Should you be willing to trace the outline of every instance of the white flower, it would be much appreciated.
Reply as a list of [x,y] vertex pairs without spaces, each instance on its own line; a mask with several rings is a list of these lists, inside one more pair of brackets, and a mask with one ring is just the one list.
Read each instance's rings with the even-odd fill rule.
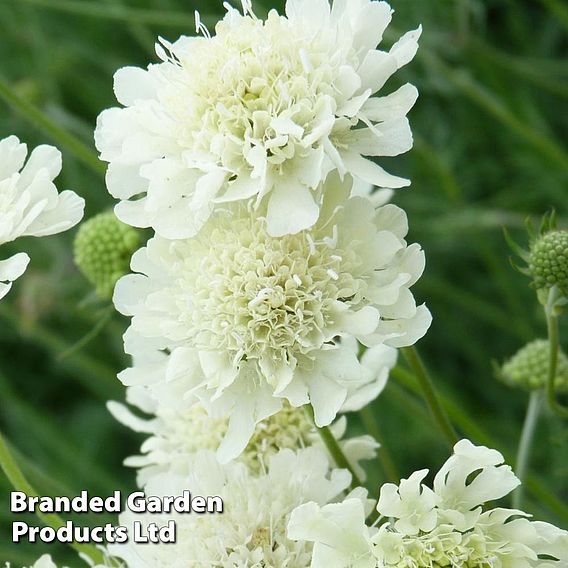
[[[351,187],[332,177],[328,183],[322,215],[313,230],[276,239],[267,234],[265,220],[240,208],[221,209],[195,238],[169,242],[157,236],[133,256],[132,269],[139,274],[128,275],[117,283],[114,300],[119,312],[132,316],[131,330],[140,336],[152,340],[168,351],[165,380],[181,401],[201,400],[208,410],[231,415],[228,437],[219,449],[225,461],[242,452],[257,423],[278,411],[284,398],[294,407],[312,403],[318,427],[330,424],[345,403],[355,410],[376,396],[387,375],[380,380],[358,361],[356,350],[338,337],[356,338],[366,345],[404,346],[412,344],[426,332],[432,318],[424,306],[417,307],[409,289],[423,272],[424,256],[419,245],[406,245],[407,221],[403,211],[390,204],[375,211],[367,199],[359,197],[346,199]],[[121,375],[125,384],[159,384],[158,375],[134,368],[134,376]],[[379,367],[394,365],[392,349],[379,349]],[[365,354],[370,362],[378,351]]]
[[[291,538],[315,541],[314,559],[319,548],[325,549],[327,563],[313,563],[313,568],[332,566],[336,568],[360,567],[395,568],[471,567],[520,568],[561,568],[568,565],[568,532],[547,523],[528,520],[529,515],[521,511],[498,508],[483,508],[486,503],[504,496],[520,484],[509,467],[502,465],[504,459],[499,452],[483,447],[477,447],[467,440],[461,440],[454,448],[454,455],[445,463],[436,476],[433,490],[420,484],[428,470],[418,471],[398,486],[387,484],[382,487],[377,508],[384,522],[376,529],[367,527],[362,521],[361,513],[354,517],[353,504],[346,501],[332,507],[301,507],[292,514],[289,532]],[[325,523],[315,524],[318,516],[328,517],[327,511],[332,511],[334,532],[317,529]],[[373,562],[367,561],[371,554],[374,558]]]
[[[153,398],[147,387],[127,387],[127,402],[153,417],[149,419],[141,418],[124,405],[110,401],[107,406],[117,420],[136,431],[150,434],[141,447],[142,455],[128,458],[124,464],[138,468],[138,484],[143,487],[150,478],[160,472],[187,473],[196,453],[202,449],[217,450],[228,428],[228,418],[214,418],[209,416],[203,406],[198,403],[183,410],[175,409],[161,404]],[[314,445],[321,445],[321,438],[315,431],[312,421],[303,408],[297,409],[286,403],[279,412],[256,425],[253,436],[239,459],[254,473],[264,469],[267,458],[282,449],[296,450]],[[344,416],[332,425],[331,430],[349,461],[356,469],[358,475],[364,479],[364,472],[358,462],[364,459],[374,459],[379,444],[370,436],[366,435],[343,440],[348,422]]]
[[243,15],[231,7],[212,37],[199,25],[205,37],[182,37],[172,44],[162,40],[155,49],[162,62],[143,69],[128,66],[115,73],[114,90],[121,107],[108,109],[99,116],[95,137],[102,161],[109,162],[107,185],[111,194],[121,200],[116,209],[118,218],[136,227],[153,227],[160,236],[173,239],[186,238],[198,233],[217,203],[246,200],[254,206],[267,205],[267,232],[272,236],[296,233],[313,225],[319,216],[322,183],[330,170],[351,174],[375,186],[393,188],[409,185],[409,181],[389,174],[367,157],[399,155],[412,147],[412,136],[406,115],[417,99],[417,89],[408,83],[387,96],[373,97],[397,70],[412,60],[417,50],[421,28],[403,35],[388,52],[376,49],[391,19],[392,10],[386,2],[363,0],[335,0],[332,8],[327,0],[287,0],[285,17],[271,11],[266,21],[259,20],[245,1]]
[[[38,237],[56,234],[67,230],[77,224],[83,216],[84,200],[71,191],[64,191],[59,194],[53,181],[61,171],[62,162],[60,153],[56,148],[49,146],[40,146],[34,149],[26,163],[27,146],[21,143],[17,137],[10,136],[0,141],[0,245],[13,241],[19,237],[26,236]],[[6,260],[0,261],[0,299],[6,295],[10,289],[13,281],[24,273],[30,258],[24,253],[19,253]]]
[[235,462],[221,467],[213,453],[204,451],[197,455],[191,474],[187,477],[170,474],[162,474],[152,478],[146,488],[147,494],[158,495],[176,495],[189,488],[193,496],[220,496],[224,502],[223,514],[143,514],[123,513],[119,519],[120,524],[129,527],[137,520],[144,526],[153,522],[163,526],[172,518],[177,524],[177,540],[175,544],[152,545],[131,543],[111,546],[110,552],[126,561],[129,568],[176,568],[201,567],[236,568],[306,568],[311,565],[312,543],[291,541],[285,534],[290,514],[297,506],[310,501],[323,506],[342,494],[350,482],[350,475],[344,470],[329,471],[328,460],[324,453],[314,447],[296,452],[284,450],[269,458],[266,472],[253,476],[244,464]]
[[399,486],[392,484],[386,484],[381,488],[380,497],[377,508],[383,515],[397,519],[394,526],[397,530],[406,534],[416,534],[422,531],[430,531],[435,527],[437,520],[437,514],[435,508],[440,499],[434,492],[420,483],[428,475],[428,470],[421,470],[414,473],[407,479],[402,479]]
[[365,508],[365,502],[351,494],[341,503],[325,505],[321,507],[313,502],[302,505],[293,511],[288,524],[288,537],[293,540],[314,542],[313,556],[311,568],[374,568],[377,564],[372,552],[371,536],[376,529],[369,529],[365,524],[366,513]]

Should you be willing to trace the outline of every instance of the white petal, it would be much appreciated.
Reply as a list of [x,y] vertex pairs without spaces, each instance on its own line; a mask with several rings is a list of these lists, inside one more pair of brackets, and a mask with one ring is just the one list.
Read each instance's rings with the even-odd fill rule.
[[364,128],[351,131],[345,138],[345,143],[349,145],[349,150],[366,156],[396,156],[406,152],[412,148],[413,142],[413,137],[407,117],[402,117],[382,123],[372,128]]
[[62,168],[62,156],[60,151],[55,147],[47,145],[40,145],[33,150],[28,160],[21,173],[18,184],[22,187],[31,184],[34,178],[41,170],[45,170],[50,180],[55,179],[59,174]]
[[343,151],[341,156],[348,170],[354,175],[369,183],[378,187],[397,188],[405,187],[411,185],[409,180],[388,174],[385,170],[378,165],[356,153]]
[[24,253],[19,253],[7,259],[0,261],[0,299],[6,296],[12,286],[12,282],[21,276],[25,271],[29,263],[30,259],[28,255]]
[[125,106],[131,106],[140,100],[155,98],[157,85],[155,80],[148,71],[135,67],[124,67],[115,72],[114,79],[114,89],[115,95],[118,101]]
[[407,114],[414,105],[418,97],[418,90],[412,85],[407,83],[394,92],[387,96],[381,97],[374,97],[368,100],[361,110],[361,115],[365,116],[368,120],[375,122],[381,122],[404,116]]
[[64,191],[58,195],[57,203],[54,208],[42,212],[33,223],[31,223],[23,234],[38,237],[56,234],[67,230],[78,224],[83,217],[84,212],[85,200],[72,191]]
[[12,135],[0,140],[0,180],[3,180],[20,171],[24,164],[27,153],[27,146],[21,142],[16,136]]
[[295,234],[312,226],[318,220],[319,208],[315,202],[310,189],[296,180],[281,180],[273,190],[269,197],[267,215],[267,226],[269,234],[274,237],[279,237],[289,234]]

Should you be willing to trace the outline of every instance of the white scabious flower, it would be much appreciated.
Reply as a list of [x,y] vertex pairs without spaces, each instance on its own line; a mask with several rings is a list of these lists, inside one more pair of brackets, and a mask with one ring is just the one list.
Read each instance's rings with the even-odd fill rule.
[[[408,245],[404,239],[408,229],[404,211],[390,204],[375,211],[368,199],[357,197],[346,199],[351,187],[332,176],[328,182],[322,214],[312,230],[280,238],[269,237],[265,220],[238,206],[220,210],[195,238],[169,242],[157,236],[133,256],[132,269],[139,274],[125,276],[116,285],[114,300],[119,312],[132,316],[131,330],[167,350],[166,388],[176,390],[173,400],[199,400],[210,410],[231,416],[228,435],[219,450],[224,462],[242,452],[258,422],[277,412],[286,398],[294,408],[311,402],[318,427],[330,424],[344,403],[353,406],[360,397],[367,402],[379,393],[377,377],[358,361],[356,349],[338,338],[356,338],[365,345],[408,346],[424,335],[432,318],[424,306],[417,307],[410,290],[424,269],[424,255],[418,244]],[[158,374],[137,370],[120,376],[125,384],[164,385]],[[383,367],[390,368],[391,351],[384,348],[377,353]],[[371,359],[376,356],[376,351],[365,356]]]
[[[466,439],[455,444],[454,454],[442,467],[435,477],[433,490],[421,484],[428,470],[418,471],[398,485],[387,484],[382,487],[377,508],[384,522],[377,527],[367,527],[357,505],[347,498],[343,503],[321,507],[308,503],[294,511],[289,524],[289,538],[310,540],[315,543],[313,568],[346,568],[350,567],[373,568],[492,567],[499,568],[561,568],[568,565],[568,532],[547,523],[529,520],[530,515],[518,510],[485,507],[486,503],[504,497],[520,483],[499,452],[483,447],[477,447]],[[328,526],[318,520],[327,519]]]
[[[121,525],[131,527],[136,520],[145,525],[155,522],[160,526],[174,519],[177,527],[177,543],[150,545],[132,543],[109,546],[109,552],[125,561],[129,568],[169,568],[206,567],[233,568],[307,568],[311,565],[312,543],[290,540],[285,533],[290,514],[297,506],[309,501],[323,506],[343,494],[350,482],[350,474],[344,470],[329,470],[328,459],[322,451],[314,448],[297,451],[283,450],[267,459],[267,469],[259,475],[253,475],[243,463],[233,462],[224,466],[220,465],[212,452],[203,451],[197,455],[191,474],[187,476],[168,474],[157,475],[149,481],[146,491],[153,495],[175,495],[189,489],[193,495],[220,496],[224,502],[223,514],[143,514],[123,513],[119,519]],[[364,491],[355,493],[364,499]]]
[[[135,431],[150,434],[141,447],[142,455],[130,457],[125,461],[126,465],[138,468],[138,484],[143,487],[151,477],[162,472],[170,472],[187,475],[195,456],[202,449],[217,451],[228,428],[228,418],[212,418],[199,402],[183,410],[162,405],[152,397],[147,387],[127,387],[127,402],[153,417],[149,419],[141,418],[124,405],[110,401],[107,406],[115,418]],[[254,473],[264,469],[267,458],[283,449],[295,450],[315,445],[321,445],[321,438],[315,431],[312,421],[303,408],[296,408],[284,403],[282,410],[256,425],[254,434],[239,459]],[[364,472],[359,464],[360,460],[374,458],[379,445],[371,436],[367,435],[344,439],[348,420],[343,416],[331,426],[331,430],[349,461],[356,469],[358,475],[364,479]]]
[[[61,154],[56,148],[43,145],[34,149],[26,163],[27,146],[21,143],[17,137],[10,136],[0,141],[0,245],[13,241],[19,237],[26,236],[42,237],[62,232],[76,225],[83,217],[84,200],[71,191],[58,192],[53,181],[61,171],[62,163]],[[23,274],[29,262],[29,256],[24,253],[19,253],[6,260],[0,260],[0,299],[6,295],[10,289],[13,281]]]
[[172,239],[188,238],[198,233],[217,203],[246,200],[256,208],[263,204],[267,209],[267,231],[272,237],[296,233],[315,224],[319,214],[323,182],[330,170],[351,174],[375,186],[393,189],[409,185],[409,181],[389,174],[367,157],[395,156],[411,149],[412,135],[406,115],[417,99],[417,89],[408,83],[389,95],[373,97],[397,70],[411,61],[417,50],[421,28],[404,35],[387,51],[376,49],[391,19],[392,10],[387,3],[369,0],[335,0],[332,7],[327,0],[287,0],[285,16],[271,11],[265,22],[257,18],[246,1],[242,14],[231,7],[212,35],[198,23],[204,37],[182,37],[172,44],[162,40],[156,51],[162,62],[143,69],[127,66],[115,74],[114,89],[121,108],[110,108],[100,115],[94,137],[102,160],[108,162],[107,186],[111,194],[121,200],[115,211],[120,220],[137,227],[153,227],[160,236]]

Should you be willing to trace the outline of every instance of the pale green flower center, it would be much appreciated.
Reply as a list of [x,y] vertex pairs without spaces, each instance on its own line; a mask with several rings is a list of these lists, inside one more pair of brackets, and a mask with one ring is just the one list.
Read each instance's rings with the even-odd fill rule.
[[227,351],[235,361],[257,359],[268,356],[275,361],[288,361],[296,355],[320,348],[327,340],[325,329],[334,319],[333,307],[337,300],[359,301],[365,286],[364,280],[354,276],[360,259],[353,251],[343,251],[330,239],[316,240],[307,232],[281,238],[268,236],[263,220],[250,217],[236,219],[226,215],[207,227],[191,240],[179,241],[171,246],[176,259],[173,276],[176,284],[172,291],[180,313],[180,322],[197,349]]

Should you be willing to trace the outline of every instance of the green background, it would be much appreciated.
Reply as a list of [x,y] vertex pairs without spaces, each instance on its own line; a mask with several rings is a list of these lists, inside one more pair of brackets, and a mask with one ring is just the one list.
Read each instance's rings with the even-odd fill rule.
[[[393,201],[408,210],[411,226],[410,240],[420,242],[427,253],[427,271],[414,290],[418,300],[427,302],[435,321],[420,348],[460,433],[476,442],[496,446],[512,463],[528,397],[495,381],[490,360],[502,361],[531,339],[545,334],[545,323],[526,278],[511,269],[501,227],[508,226],[518,241],[524,242],[523,221],[528,214],[538,219],[550,206],[558,210],[561,225],[568,226],[568,64],[568,6],[560,0],[393,0],[394,19],[384,44],[389,46],[401,32],[424,25],[419,56],[387,85],[391,91],[407,80],[415,83],[422,95],[410,115],[416,147],[406,156],[381,162],[388,170],[413,179],[412,189],[399,190]],[[0,306],[0,427],[15,448],[32,483],[44,494],[75,494],[84,489],[107,496],[115,489],[132,489],[134,474],[122,466],[123,458],[136,452],[142,439],[114,422],[104,407],[106,399],[122,399],[122,388],[114,375],[127,364],[120,339],[127,322],[117,314],[98,337],[81,350],[61,360],[61,354],[97,324],[107,305],[94,301],[90,287],[73,266],[71,233],[39,240],[25,239],[2,247],[1,257],[26,249],[33,259],[27,272]],[[193,10],[198,8],[210,28],[223,10],[221,1],[173,0],[0,0],[0,90],[12,105],[0,99],[0,138],[14,133],[29,144],[56,143],[64,152],[64,170],[57,187],[74,189],[87,200],[87,218],[113,205],[104,187],[103,166],[97,162],[91,135],[98,112],[113,105],[112,73],[122,65],[144,65],[154,60],[153,43],[158,34],[170,40],[194,32]],[[402,365],[371,409],[400,476],[422,467],[438,468],[449,452],[414,391],[414,383]],[[568,527],[568,430],[561,420],[545,413],[537,433],[532,485],[525,508],[541,518]],[[41,553],[51,552],[59,563],[80,564],[64,546],[15,546],[10,542],[9,485],[0,474],[0,558],[19,566],[32,563]],[[372,488],[386,479],[383,470],[373,462],[369,477]],[[283,4],[257,1],[254,5],[259,16]],[[354,432],[363,429],[358,418],[351,421]],[[564,347],[568,345],[568,331],[563,324]],[[42,113],[37,117],[25,106],[31,105]],[[61,139],[62,133],[72,133],[73,139]],[[90,517],[89,522],[99,524],[102,518]]]

